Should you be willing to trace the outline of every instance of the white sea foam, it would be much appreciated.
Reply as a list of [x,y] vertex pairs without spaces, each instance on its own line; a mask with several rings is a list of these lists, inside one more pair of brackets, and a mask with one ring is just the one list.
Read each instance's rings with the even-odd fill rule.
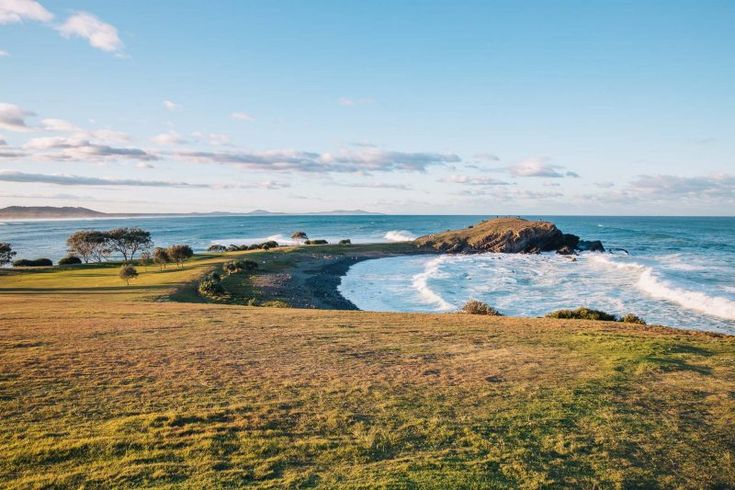
[[452,309],[454,307],[432,289],[428,284],[429,280],[440,274],[440,267],[442,263],[446,261],[446,256],[441,256],[426,263],[423,272],[416,274],[412,277],[412,285],[426,303],[432,304],[436,305],[439,309],[444,311]]
[[605,256],[594,256],[592,260],[615,268],[629,270],[639,274],[634,286],[654,298],[669,301],[687,309],[704,313],[728,320],[735,320],[735,301],[719,296],[712,296],[700,291],[694,291],[674,285],[670,281],[664,280],[657,276],[656,272],[652,267],[634,262],[616,262]]
[[275,241],[282,245],[293,245],[298,243],[282,234],[276,234],[265,237],[253,238],[225,238],[215,239],[210,241],[211,244],[219,244],[227,246],[231,244],[238,245],[249,245],[262,243],[268,241]]
[[416,239],[416,235],[415,235],[410,232],[406,230],[392,230],[385,233],[384,238],[389,241],[394,242],[410,241]]

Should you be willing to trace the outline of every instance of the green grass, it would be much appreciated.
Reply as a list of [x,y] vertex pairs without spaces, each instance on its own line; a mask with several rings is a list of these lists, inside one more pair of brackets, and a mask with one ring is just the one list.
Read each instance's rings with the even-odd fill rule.
[[[735,338],[656,327],[581,320],[529,319],[450,314],[401,314],[250,307],[153,301],[186,290],[186,283],[242,253],[197,258],[179,271],[142,273],[139,283],[127,289],[116,276],[118,266],[8,273],[0,277],[0,488],[242,487],[269,488],[550,488],[554,487],[605,488],[727,488],[735,486]],[[288,260],[302,260],[299,251],[255,252],[269,256],[263,270],[288,270]]]

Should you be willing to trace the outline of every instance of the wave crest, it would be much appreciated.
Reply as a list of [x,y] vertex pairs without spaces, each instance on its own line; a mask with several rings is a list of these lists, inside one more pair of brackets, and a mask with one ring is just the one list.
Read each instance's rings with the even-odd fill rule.
[[412,241],[418,237],[407,230],[392,230],[385,233],[384,238],[389,241],[394,242]]
[[432,277],[436,277],[440,272],[440,265],[447,259],[441,256],[426,263],[426,265],[423,272],[416,274],[412,277],[412,286],[427,303],[436,304],[440,310],[444,311],[453,309],[453,306],[429,287],[428,282]]

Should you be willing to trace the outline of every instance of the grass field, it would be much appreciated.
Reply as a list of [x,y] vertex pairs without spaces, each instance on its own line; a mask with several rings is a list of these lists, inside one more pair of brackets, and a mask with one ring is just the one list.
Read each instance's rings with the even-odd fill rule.
[[735,338],[655,327],[586,321],[267,308],[161,301],[172,295],[197,300],[186,285],[230,256],[207,256],[190,262],[184,269],[159,272],[153,266],[128,288],[117,277],[117,266],[6,273],[0,279],[0,488],[147,486],[297,488],[318,486],[352,488],[543,487],[694,488],[735,486]]

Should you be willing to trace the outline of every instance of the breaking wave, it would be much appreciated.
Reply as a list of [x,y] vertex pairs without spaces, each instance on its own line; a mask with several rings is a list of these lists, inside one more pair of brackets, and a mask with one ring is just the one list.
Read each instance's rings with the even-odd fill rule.
[[412,286],[419,294],[425,302],[436,305],[439,309],[444,311],[452,309],[453,305],[449,303],[432,289],[428,283],[430,279],[435,278],[441,274],[440,267],[442,263],[446,261],[446,256],[441,256],[427,262],[423,272],[413,275],[412,280]]
[[418,237],[407,230],[392,230],[385,233],[384,238],[389,241],[394,242],[412,241]]

